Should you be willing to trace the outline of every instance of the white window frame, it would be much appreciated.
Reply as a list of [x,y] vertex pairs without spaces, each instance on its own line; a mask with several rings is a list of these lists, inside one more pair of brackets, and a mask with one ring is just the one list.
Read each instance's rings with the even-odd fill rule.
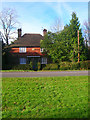
[[43,52],[44,50],[44,48],[40,48],[40,52]]
[[19,61],[20,59],[20,64],[26,64],[26,58],[20,58]]
[[47,59],[48,58],[45,57],[41,58],[41,64],[47,64]]
[[26,53],[26,47],[19,47],[19,53]]

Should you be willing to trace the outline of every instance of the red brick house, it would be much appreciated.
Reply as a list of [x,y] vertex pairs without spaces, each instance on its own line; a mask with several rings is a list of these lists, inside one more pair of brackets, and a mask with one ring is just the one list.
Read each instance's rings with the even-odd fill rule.
[[41,53],[43,52],[43,49],[40,48],[40,40],[43,40],[44,36],[47,32],[47,31],[45,28],[43,31],[43,36],[40,34],[26,34],[22,35],[22,30],[20,29],[18,29],[18,38],[14,43],[10,45],[10,52],[12,56],[13,54],[14,58],[16,55],[16,60],[13,61],[17,61],[18,64],[29,64],[31,60],[35,65],[38,61],[39,62],[42,64],[47,64],[47,57],[46,59],[45,54]]

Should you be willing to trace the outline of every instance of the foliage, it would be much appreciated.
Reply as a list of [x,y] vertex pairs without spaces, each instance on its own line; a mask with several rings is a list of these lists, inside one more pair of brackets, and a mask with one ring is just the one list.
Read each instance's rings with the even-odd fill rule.
[[66,58],[66,57],[65,53],[66,55],[66,50],[65,52],[66,48],[64,44],[63,46],[63,41],[61,41],[60,37],[61,36],[55,33],[48,32],[48,33],[45,37],[45,39],[41,41],[41,47],[46,49],[44,49],[44,52],[47,52],[48,55],[51,56],[51,57],[53,61],[53,62],[57,62],[58,63],[60,61],[64,61],[62,60]]
[[[87,61],[80,61],[80,63],[76,62],[69,62],[65,61],[67,62],[61,62],[58,64],[55,63],[51,64],[47,64],[44,68],[43,66],[42,70],[88,70],[88,66],[89,62]],[[89,67],[89,69],[90,69],[90,68]]]
[[14,118],[58,118],[88,118],[88,76],[70,76],[72,77],[67,76],[65,77],[51,77],[31,78],[2,78],[2,104],[2,117],[7,119]]
[[[38,63],[38,67],[37,70],[86,70],[90,69],[90,61],[80,61],[80,63],[76,62],[61,62],[58,64],[56,63],[43,65],[43,64]],[[7,65],[5,63],[5,66],[4,64],[2,69],[5,70],[33,70],[33,67],[31,61],[30,64],[26,64],[14,65],[13,64],[9,65],[11,64]]]
[[16,65],[11,68],[14,70],[31,70],[33,68],[28,64],[19,64],[21,65]]
[[[48,55],[51,56],[52,60],[54,61],[52,62],[56,62],[59,63],[59,61],[68,61],[77,62],[78,60],[78,51],[80,55],[80,60],[82,61],[87,60],[88,52],[87,53],[87,48],[85,48],[84,42],[84,38],[82,36],[82,30],[80,29],[80,25],[77,15],[76,17],[76,13],[73,12],[72,15],[72,19],[70,21],[69,25],[64,26],[64,28],[61,32],[57,34],[57,33],[48,32],[46,36],[45,35],[44,40],[41,41],[41,47],[44,48],[45,48],[45,53],[46,51]],[[80,41],[79,48],[79,52],[78,49],[78,40],[77,31],[79,31],[79,43]]]
[[82,61],[84,62],[80,62],[80,69],[90,69],[89,65],[90,67],[90,61]]
[[33,64],[31,60],[29,66],[30,66],[30,70],[34,69],[33,68]]
[[71,62],[60,62],[60,68],[58,69],[63,70],[70,70],[71,66]]
[[58,70],[58,65],[56,64],[48,64],[42,69],[45,70]]
[[38,62],[38,70],[42,69],[41,68],[41,64],[42,63]]

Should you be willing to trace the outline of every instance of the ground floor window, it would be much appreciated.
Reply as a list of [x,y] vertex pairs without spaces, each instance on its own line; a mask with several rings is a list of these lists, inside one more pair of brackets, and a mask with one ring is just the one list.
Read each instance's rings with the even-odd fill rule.
[[41,61],[41,64],[47,64],[47,58],[45,57],[43,57]]
[[26,64],[26,58],[20,58],[20,64]]

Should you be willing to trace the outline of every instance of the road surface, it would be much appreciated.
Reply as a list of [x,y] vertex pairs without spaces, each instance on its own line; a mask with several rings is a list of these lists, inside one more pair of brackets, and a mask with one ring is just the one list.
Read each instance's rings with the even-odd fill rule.
[[0,76],[3,77],[45,77],[58,76],[79,76],[88,75],[88,71],[45,71],[41,72],[4,72],[0,73]]

